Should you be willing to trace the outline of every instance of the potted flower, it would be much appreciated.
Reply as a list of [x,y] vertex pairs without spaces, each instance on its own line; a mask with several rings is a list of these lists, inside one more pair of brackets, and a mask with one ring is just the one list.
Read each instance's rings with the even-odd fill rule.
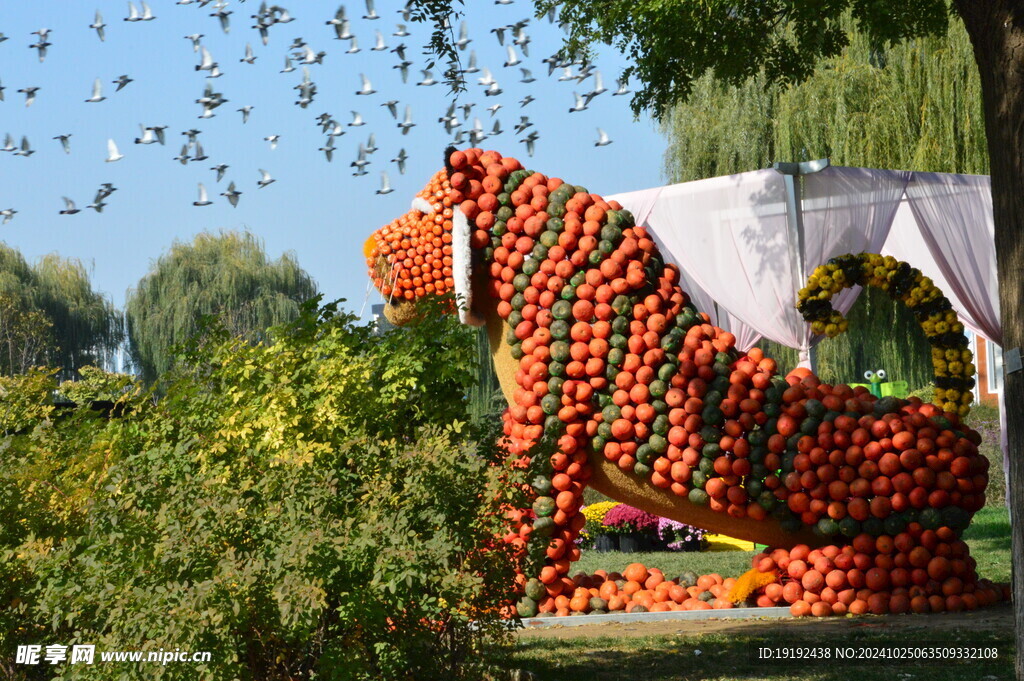
[[697,551],[701,549],[705,532],[704,530],[680,522],[665,518],[658,518],[657,535],[660,546],[665,550],[674,551]]
[[599,552],[618,551],[618,536],[612,533],[608,527],[603,524],[604,517],[612,509],[620,505],[618,502],[604,501],[585,506],[581,510],[586,520],[585,525],[580,535],[588,542],[592,542],[593,548]]
[[657,529],[658,517],[654,515],[625,504],[619,504],[606,513],[603,520],[604,526],[608,528],[609,532],[618,535],[619,550],[628,553],[650,550]]

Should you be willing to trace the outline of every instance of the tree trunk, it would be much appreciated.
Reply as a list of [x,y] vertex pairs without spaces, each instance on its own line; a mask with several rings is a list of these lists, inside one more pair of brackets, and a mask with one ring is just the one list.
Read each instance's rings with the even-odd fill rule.
[[[955,0],[956,10],[963,19],[970,36],[980,73],[988,146],[990,155],[995,234],[1004,354],[1024,345],[1024,0]],[[1004,389],[1009,452],[1009,469],[1006,473],[1010,486],[1013,603],[1016,634],[1016,680],[1024,681],[1024,516],[1020,513],[1024,506],[1024,370],[1005,375]]]

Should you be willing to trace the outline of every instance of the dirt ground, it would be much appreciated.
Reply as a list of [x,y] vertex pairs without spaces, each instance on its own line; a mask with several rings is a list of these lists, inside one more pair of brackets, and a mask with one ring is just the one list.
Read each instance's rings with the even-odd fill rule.
[[653,636],[690,636],[712,634],[746,634],[790,636],[848,632],[868,628],[879,632],[890,631],[897,636],[929,631],[962,631],[1004,629],[1012,630],[1014,625],[1012,610],[1010,604],[1002,604],[977,611],[920,615],[858,616],[820,618],[690,620],[598,624],[567,627],[556,625],[518,631],[517,636],[523,639],[549,639],[646,637]]

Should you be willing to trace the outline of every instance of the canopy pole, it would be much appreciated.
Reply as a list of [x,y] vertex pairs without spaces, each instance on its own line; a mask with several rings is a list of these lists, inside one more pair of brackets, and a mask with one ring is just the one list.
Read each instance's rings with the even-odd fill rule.
[[[786,194],[786,207],[789,238],[789,255],[791,271],[795,273],[794,282],[794,295],[798,300],[798,291],[807,280],[801,186],[797,181],[800,176],[816,173],[830,166],[828,158],[798,163],[787,163],[781,162],[773,164],[773,169],[783,175]],[[808,367],[813,373],[817,374],[817,357],[816,348],[808,342],[807,346],[799,348],[799,365]]]

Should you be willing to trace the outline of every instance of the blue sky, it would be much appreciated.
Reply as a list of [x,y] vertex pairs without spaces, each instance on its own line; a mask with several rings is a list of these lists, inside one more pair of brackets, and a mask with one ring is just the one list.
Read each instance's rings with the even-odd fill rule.
[[[441,154],[450,137],[437,122],[452,101],[445,85],[418,86],[429,27],[410,23],[410,37],[393,37],[403,1],[377,0],[378,20],[366,20],[363,0],[345,2],[361,52],[347,55],[351,43],[334,39],[333,28],[323,23],[334,16],[338,2],[283,0],[296,21],[271,27],[269,46],[263,46],[250,18],[259,9],[256,0],[230,2],[231,33],[223,33],[211,5],[177,5],[171,0],[151,0],[154,21],[129,23],[125,0],[0,2],[0,31],[10,39],[0,43],[0,82],[6,89],[0,107],[0,135],[26,136],[37,153],[27,158],[0,153],[0,209],[15,208],[19,214],[0,230],[0,238],[32,261],[49,252],[81,259],[92,272],[94,286],[121,307],[127,293],[175,240],[190,241],[198,232],[245,228],[260,237],[272,259],[291,249],[328,299],[345,298],[356,312],[380,298],[368,293],[361,245],[370,232],[406,210],[413,195],[440,166]],[[664,142],[650,119],[634,120],[626,96],[611,96],[625,60],[609,47],[596,62],[610,91],[594,99],[586,111],[569,114],[574,90],[582,94],[593,88],[593,79],[560,83],[541,61],[560,45],[560,30],[546,21],[530,21],[530,57],[519,56],[538,80],[522,85],[519,67],[505,68],[506,52],[490,29],[531,16],[531,3],[521,0],[507,6],[472,0],[465,9],[473,49],[505,90],[499,97],[485,97],[475,74],[457,102],[477,102],[465,129],[476,115],[489,131],[495,120],[485,108],[499,101],[503,134],[482,144],[520,158],[531,167],[606,194],[660,185]],[[293,39],[301,36],[315,50],[328,52],[323,64],[309,66],[319,94],[306,110],[294,105],[303,70],[280,74]],[[519,101],[529,93],[537,99],[525,108],[540,135],[532,160],[512,129],[520,114]],[[325,139],[314,119],[326,111],[346,126],[331,164],[319,150]],[[104,181],[118,186],[101,215],[89,209],[72,216],[58,215],[66,195],[84,209]],[[194,69],[200,59],[184,36],[198,32],[225,75],[210,81]],[[185,139],[179,132],[197,127],[208,161],[183,165],[173,160]],[[411,66],[408,84],[402,84],[392,51],[371,52],[378,29],[391,49],[404,41]],[[208,81],[229,100],[211,119],[201,120],[198,99]],[[382,103],[390,98],[411,106],[415,127],[404,137]],[[372,131],[379,147],[364,177],[353,177],[350,163]],[[140,125],[168,125],[166,146],[132,144]],[[47,59],[39,62],[32,30],[50,28]],[[235,210],[219,195],[232,179],[243,194]],[[105,43],[89,27],[98,8],[107,24]],[[377,95],[355,96],[362,72],[371,78]],[[106,101],[86,104],[96,77],[102,79]],[[105,163],[107,139],[113,137],[125,159]],[[381,170],[388,170],[394,193],[376,196]],[[215,202],[209,207],[193,207],[201,181]],[[410,157],[405,176],[390,161],[403,146]],[[594,148],[598,125],[615,141],[609,146]],[[29,86],[40,87],[32,107],[17,90]],[[277,182],[260,190],[258,168],[265,168]],[[123,73],[135,80],[118,93],[111,82]],[[220,184],[210,168],[220,162],[231,166]],[[71,154],[64,153],[54,135],[71,134]],[[355,109],[368,121],[364,127],[347,127]],[[239,62],[250,42],[257,58],[254,65]],[[254,106],[249,122],[243,125],[238,107]],[[272,151],[264,136],[280,134],[278,149]]]

